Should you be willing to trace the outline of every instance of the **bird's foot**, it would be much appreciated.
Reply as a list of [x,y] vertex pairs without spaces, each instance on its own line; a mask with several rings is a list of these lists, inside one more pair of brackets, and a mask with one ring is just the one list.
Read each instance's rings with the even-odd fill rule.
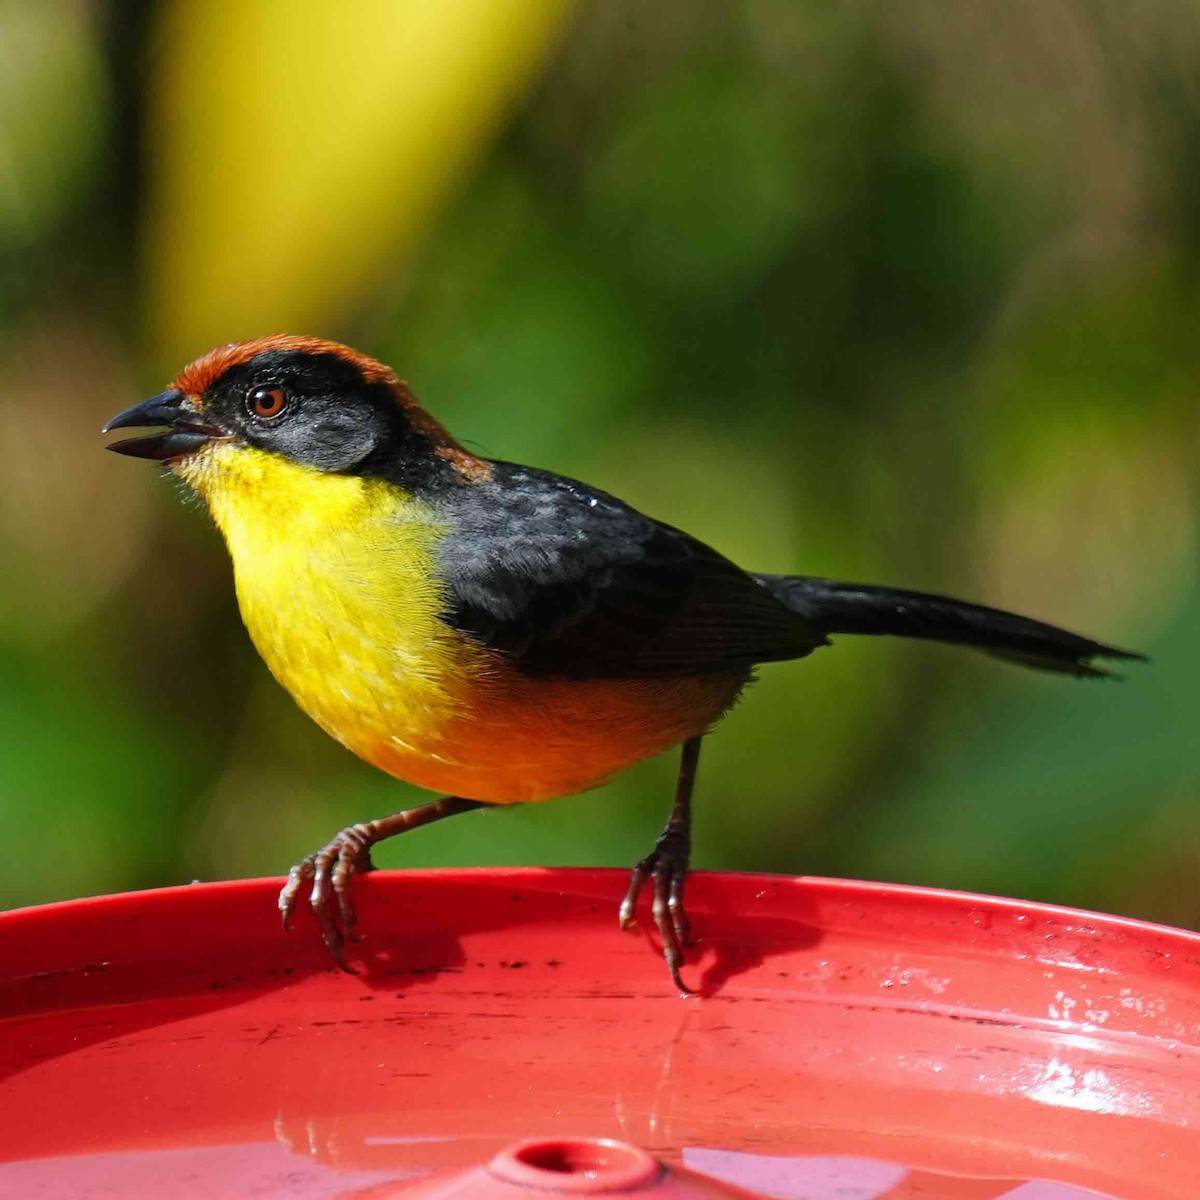
[[684,887],[689,867],[690,839],[685,831],[671,823],[657,840],[654,850],[633,868],[630,884],[619,911],[619,921],[622,929],[629,930],[635,925],[635,912],[640,895],[649,882],[653,887],[652,912],[661,940],[663,955],[673,982],[683,996],[695,993],[682,982],[680,972],[683,962],[683,948],[691,944],[690,928],[684,905]]
[[[366,823],[345,828],[319,851],[292,867],[279,896],[278,903],[285,931],[289,926],[303,885],[311,880],[310,902],[324,943],[338,966],[349,973],[355,973],[344,959],[345,942],[355,940],[356,914],[350,885],[354,875],[366,873],[374,869],[369,850],[378,837]],[[336,918],[333,910],[336,901]]]

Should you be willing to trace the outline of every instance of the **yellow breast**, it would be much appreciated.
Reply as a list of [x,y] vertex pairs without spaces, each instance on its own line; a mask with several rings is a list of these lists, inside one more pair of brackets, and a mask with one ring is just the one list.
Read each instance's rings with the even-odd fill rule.
[[431,507],[384,481],[319,472],[270,454],[230,443],[214,443],[175,468],[205,499],[229,547],[242,617],[259,652],[276,678],[319,725],[366,761],[398,777],[436,791],[497,803],[545,799],[594,787],[622,768],[704,730],[731,703],[745,680],[745,671],[683,680],[577,681],[526,678],[499,657],[458,634],[439,618],[445,599],[436,553],[446,530]]
[[455,686],[471,668],[470,649],[437,618],[444,601],[434,558],[442,530],[430,509],[381,481],[319,472],[267,453],[226,443],[213,446],[202,463],[189,462],[187,477],[205,499],[226,540],[233,564],[239,605],[252,640],[274,675],[318,724],[361,755],[369,742],[432,737],[456,709]]

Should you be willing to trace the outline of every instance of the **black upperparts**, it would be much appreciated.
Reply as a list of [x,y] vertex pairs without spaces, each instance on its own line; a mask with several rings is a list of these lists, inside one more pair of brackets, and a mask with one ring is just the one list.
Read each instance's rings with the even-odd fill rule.
[[590,678],[664,677],[749,668],[753,663],[802,656],[824,642],[823,636],[736,565],[685,533],[644,516],[608,494],[551,473],[506,463],[493,463],[493,479],[439,494],[451,531],[442,543],[440,565],[448,586],[447,621],[477,641],[507,655],[527,674]]

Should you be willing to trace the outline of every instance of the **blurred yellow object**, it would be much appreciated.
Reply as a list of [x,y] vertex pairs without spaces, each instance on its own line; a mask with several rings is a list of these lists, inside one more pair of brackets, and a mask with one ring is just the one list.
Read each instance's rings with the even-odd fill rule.
[[289,329],[327,329],[412,249],[447,194],[503,120],[552,48],[570,10],[569,0],[366,0],[348,7],[284,0],[218,0],[204,5],[175,2],[165,8],[150,90],[147,146],[149,201],[143,249],[144,304],[157,360],[170,363],[209,343]]
[[50,229],[88,187],[108,133],[111,101],[94,15],[88,6],[0,2],[0,255],[33,243]]

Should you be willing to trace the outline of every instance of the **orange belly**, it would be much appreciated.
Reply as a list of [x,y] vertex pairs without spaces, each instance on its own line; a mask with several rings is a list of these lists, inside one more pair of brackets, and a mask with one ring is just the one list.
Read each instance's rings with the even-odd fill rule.
[[396,730],[351,746],[362,758],[388,773],[432,791],[494,803],[537,801],[575,793],[600,785],[622,769],[705,731],[732,705],[750,675],[743,671],[669,680],[599,680],[528,679],[505,666],[486,677],[472,679],[469,695],[461,696],[457,711],[434,730]]

